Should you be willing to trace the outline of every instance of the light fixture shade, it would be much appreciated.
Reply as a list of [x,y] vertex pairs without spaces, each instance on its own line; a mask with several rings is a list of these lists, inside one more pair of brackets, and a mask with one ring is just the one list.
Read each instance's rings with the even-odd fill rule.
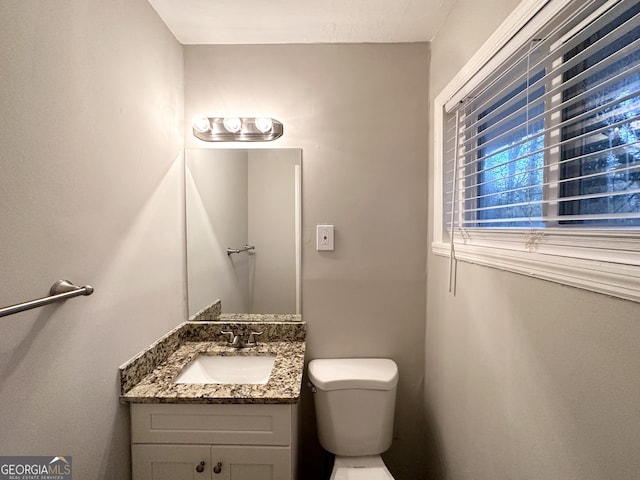
[[263,133],[266,133],[272,130],[273,126],[273,122],[271,118],[264,117],[260,117],[255,119],[255,125],[258,130]]
[[211,124],[210,119],[203,115],[197,115],[193,117],[192,124],[193,130],[202,133],[208,132],[211,128]]
[[274,119],[266,117],[210,117],[198,116],[194,117],[193,128],[193,135],[201,140],[209,142],[242,142],[271,141],[283,136],[283,127],[282,123]]
[[236,117],[225,117],[223,121],[223,126],[224,124],[225,129],[231,133],[236,133],[240,131],[242,127],[242,121],[240,118]]

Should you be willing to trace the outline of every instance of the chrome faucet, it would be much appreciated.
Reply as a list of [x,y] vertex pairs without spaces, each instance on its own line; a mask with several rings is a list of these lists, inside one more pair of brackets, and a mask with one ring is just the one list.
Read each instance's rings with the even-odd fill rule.
[[228,335],[231,341],[227,342],[227,346],[239,349],[244,348],[248,348],[257,346],[256,336],[262,335],[263,332],[255,332],[251,330],[248,330],[249,334],[247,331],[243,331],[234,334],[232,331],[221,331],[221,335]]

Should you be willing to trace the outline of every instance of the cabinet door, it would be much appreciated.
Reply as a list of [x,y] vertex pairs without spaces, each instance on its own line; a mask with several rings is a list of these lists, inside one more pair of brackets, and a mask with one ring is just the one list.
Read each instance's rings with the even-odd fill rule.
[[[214,468],[212,478],[214,480],[292,480],[291,450],[287,447],[232,446],[213,446],[211,452],[211,463]],[[221,463],[220,472],[216,473],[215,465]]]
[[161,445],[140,444],[132,446],[132,480],[212,480],[212,467],[210,461],[211,446],[197,445]]

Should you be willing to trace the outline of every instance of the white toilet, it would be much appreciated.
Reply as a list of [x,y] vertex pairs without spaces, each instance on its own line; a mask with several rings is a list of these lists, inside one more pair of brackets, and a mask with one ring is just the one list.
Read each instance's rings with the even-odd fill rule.
[[309,379],[313,387],[316,416],[319,440],[324,449],[336,455],[331,480],[393,480],[380,455],[391,446],[392,440],[396,392],[398,379],[398,368],[393,360],[377,358],[352,358],[348,359],[317,359],[310,362],[308,368]]

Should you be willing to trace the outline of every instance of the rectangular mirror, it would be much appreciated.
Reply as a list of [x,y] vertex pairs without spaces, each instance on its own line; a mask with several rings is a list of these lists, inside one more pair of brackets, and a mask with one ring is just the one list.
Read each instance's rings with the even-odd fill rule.
[[188,314],[190,318],[219,299],[223,313],[300,314],[301,220],[301,149],[185,149],[185,169]]

